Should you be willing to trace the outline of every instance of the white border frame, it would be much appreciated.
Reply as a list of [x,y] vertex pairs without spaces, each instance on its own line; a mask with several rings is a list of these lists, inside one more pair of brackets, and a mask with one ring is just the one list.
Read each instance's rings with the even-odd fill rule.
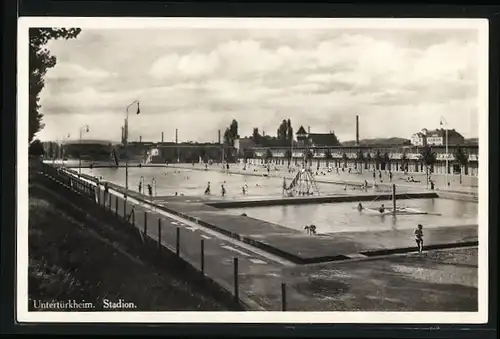
[[[18,69],[17,156],[17,266],[17,290],[16,317],[18,322],[69,323],[107,322],[112,323],[307,323],[429,323],[469,324],[484,323],[488,321],[488,156],[488,119],[489,115],[488,91],[489,85],[488,60],[489,24],[487,19],[365,19],[241,18],[108,18],[52,17],[21,17],[18,21]],[[28,81],[29,77],[28,62],[28,28],[33,27],[77,27],[89,29],[218,28],[262,28],[267,27],[288,29],[295,29],[299,26],[303,28],[343,29],[382,28],[397,30],[404,29],[474,29],[478,30],[479,75],[478,104],[480,137],[479,142],[479,183],[478,236],[479,240],[478,277],[478,312],[252,312],[81,312],[28,312],[28,153]]]

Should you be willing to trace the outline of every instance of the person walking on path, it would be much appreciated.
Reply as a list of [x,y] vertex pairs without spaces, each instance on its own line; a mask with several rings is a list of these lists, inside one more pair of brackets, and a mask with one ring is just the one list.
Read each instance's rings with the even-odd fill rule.
[[415,241],[416,241],[419,253],[422,253],[423,249],[423,228],[422,224],[418,224],[417,227],[414,232],[415,237]]

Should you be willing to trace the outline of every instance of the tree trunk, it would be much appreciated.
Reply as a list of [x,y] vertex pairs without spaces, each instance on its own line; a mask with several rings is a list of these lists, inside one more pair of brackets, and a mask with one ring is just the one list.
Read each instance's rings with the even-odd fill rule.
[[429,178],[429,167],[426,163],[425,168],[426,166],[426,186],[428,190]]

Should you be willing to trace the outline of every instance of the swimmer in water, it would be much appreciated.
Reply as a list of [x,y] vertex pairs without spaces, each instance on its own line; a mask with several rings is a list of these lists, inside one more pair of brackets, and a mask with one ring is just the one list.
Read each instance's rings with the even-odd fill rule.
[[357,210],[360,211],[362,211],[364,208],[361,203],[360,201],[357,206]]
[[221,186],[221,191],[222,197],[224,197],[226,193],[226,190],[223,184]]
[[207,186],[204,193],[206,195],[210,195],[210,182],[208,182]]
[[379,209],[379,212],[382,213],[386,212],[385,211],[385,207],[383,203]]

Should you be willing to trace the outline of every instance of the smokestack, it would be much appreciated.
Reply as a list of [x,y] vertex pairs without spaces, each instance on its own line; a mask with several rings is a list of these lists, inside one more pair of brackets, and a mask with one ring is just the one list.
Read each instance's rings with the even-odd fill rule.
[[142,136],[139,136],[139,143],[142,143]]
[[356,115],[356,145],[359,145],[359,117],[360,116]]
[[310,134],[310,126],[308,126],[308,134]]
[[124,128],[122,125],[121,130],[121,140],[123,144],[124,141]]
[[175,134],[175,142],[177,145],[178,141],[178,130],[176,127]]
[[221,141],[221,131],[219,128],[218,133],[218,142],[220,145]]
[[161,132],[161,141],[163,144],[164,140],[164,132]]

